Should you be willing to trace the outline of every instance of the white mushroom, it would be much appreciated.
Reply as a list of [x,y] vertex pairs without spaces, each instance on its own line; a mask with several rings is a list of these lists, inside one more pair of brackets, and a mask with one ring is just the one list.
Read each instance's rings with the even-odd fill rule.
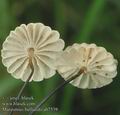
[[117,72],[117,61],[116,61],[111,53],[107,52],[105,48],[96,46],[95,44],[89,44],[84,43],[80,44],[75,44],[66,48],[66,49],[57,60],[59,60],[56,65],[58,71],[65,80],[69,79],[68,76],[69,78],[71,74],[74,73],[73,75],[77,74],[80,70],[84,68],[84,72],[72,81],[70,83],[75,86],[79,88],[90,88],[88,89],[94,88],[98,88],[108,84],[112,82],[112,79],[116,76]]
[[26,81],[27,80],[29,75],[31,72],[30,64],[31,62],[34,68],[34,72],[30,80],[31,81],[39,81],[52,77],[55,73],[56,69],[54,65],[55,63],[54,59],[55,60],[57,56],[64,47],[64,42],[62,39],[58,39],[60,38],[58,31],[53,30],[49,27],[41,23],[31,23],[27,25],[23,24],[18,27],[13,31],[11,31],[9,35],[3,44],[3,48],[1,52],[2,56],[2,60],[3,64],[7,67],[8,72],[12,74],[14,78],[21,79],[24,81]]

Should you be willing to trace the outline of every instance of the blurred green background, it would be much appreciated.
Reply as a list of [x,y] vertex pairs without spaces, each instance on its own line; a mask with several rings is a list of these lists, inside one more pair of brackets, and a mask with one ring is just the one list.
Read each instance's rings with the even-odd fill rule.
[[[96,43],[97,45],[105,47],[109,51],[114,54],[115,58],[119,61],[120,55],[120,0],[0,0],[0,48],[2,48],[2,44],[8,35],[11,30],[15,29],[15,27],[23,23],[37,22],[41,22],[59,31],[61,35],[61,38],[65,40],[66,46],[71,45],[75,42],[80,43],[84,42],[91,43]],[[79,89],[74,87],[69,84],[62,90],[49,100],[43,107],[57,107],[59,111],[55,112],[39,112],[35,115],[120,115],[120,87],[119,66],[118,68],[118,75],[110,85],[104,87],[99,89],[89,90],[85,90]],[[29,83],[24,91],[23,96],[34,96],[35,100],[34,101],[35,103],[39,101],[61,82],[64,80],[57,75],[51,78],[51,79],[36,83],[36,82]],[[13,78],[10,74],[8,74],[6,69],[0,60],[0,104],[2,104],[1,98],[6,97],[12,96],[16,96],[17,93],[23,83],[21,80],[17,80]],[[22,114],[26,115],[28,113],[19,113],[21,112],[15,114],[17,115]],[[2,113],[5,115],[8,113]]]

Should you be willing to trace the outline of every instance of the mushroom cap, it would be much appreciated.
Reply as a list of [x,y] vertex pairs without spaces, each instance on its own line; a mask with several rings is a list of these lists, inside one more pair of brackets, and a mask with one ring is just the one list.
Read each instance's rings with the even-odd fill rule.
[[80,69],[84,67],[85,69],[84,73],[83,73],[69,83],[79,88],[86,88],[90,89],[95,88],[99,88],[104,86],[112,82],[113,78],[117,75],[117,61],[113,56],[111,53],[107,52],[105,48],[96,46],[95,44],[85,44],[87,43],[78,44],[76,43],[71,46],[67,47],[61,54],[62,55],[58,57],[56,66],[58,71],[65,80],[69,79],[69,77],[73,77],[72,76],[77,74],[80,70]]
[[19,26],[13,31],[11,31],[9,35],[6,39],[3,44],[3,48],[1,52],[2,60],[3,64],[7,67],[7,71],[12,74],[13,77],[17,79],[21,79],[25,82],[28,78],[31,72],[31,69],[29,65],[29,60],[31,60],[34,68],[34,72],[30,80],[31,81],[41,81],[44,79],[50,78],[51,77],[56,73],[55,62],[56,59],[58,55],[62,50],[64,47],[64,42],[61,38],[60,40],[60,35],[58,31],[54,30],[53,30],[49,27],[41,23],[29,23],[28,25],[24,24],[22,24]]

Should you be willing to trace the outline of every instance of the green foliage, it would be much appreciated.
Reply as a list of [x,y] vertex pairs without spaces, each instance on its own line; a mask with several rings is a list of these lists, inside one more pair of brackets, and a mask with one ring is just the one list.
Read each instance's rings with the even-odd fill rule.
[[6,95],[7,95],[17,87],[21,85],[21,82],[13,79],[11,78],[9,78],[11,76],[7,76],[9,77],[7,78],[1,79],[0,84],[0,97],[4,96],[3,97]]

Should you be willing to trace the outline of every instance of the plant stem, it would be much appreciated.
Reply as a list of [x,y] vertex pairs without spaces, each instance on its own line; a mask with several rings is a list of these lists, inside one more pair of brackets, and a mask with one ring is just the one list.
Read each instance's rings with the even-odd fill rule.
[[[17,96],[16,102],[18,102],[19,101],[24,90],[27,84],[31,78],[34,72],[34,70],[33,66],[30,66],[31,70],[31,72],[28,78],[25,83],[24,83]],[[9,114],[9,115],[13,115],[13,111],[12,110]],[[14,105],[13,108],[15,107]]]
[[[30,111],[29,115],[33,115],[37,110],[39,108],[51,97],[56,93],[67,84],[76,78],[85,71],[83,70],[85,69],[81,69],[78,73],[78,74],[70,78],[62,83],[48,94],[40,103],[39,102],[37,106],[36,104],[36,107],[32,110]],[[71,76],[71,75],[70,74],[70,76]]]

